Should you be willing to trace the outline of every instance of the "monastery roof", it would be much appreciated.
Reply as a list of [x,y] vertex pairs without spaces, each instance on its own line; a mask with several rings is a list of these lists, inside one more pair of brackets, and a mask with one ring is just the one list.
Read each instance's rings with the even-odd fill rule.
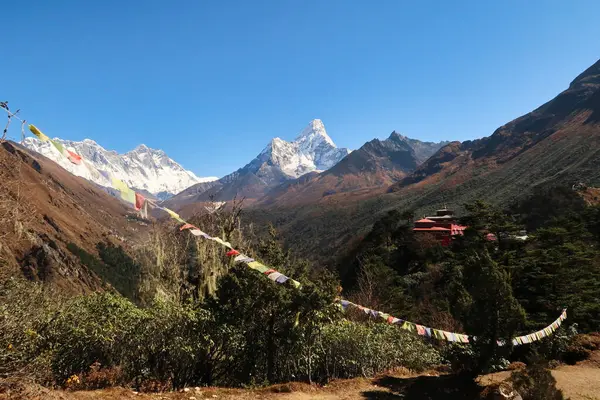
[[415,223],[434,223],[436,222],[432,220],[427,218],[425,218],[415,221]]

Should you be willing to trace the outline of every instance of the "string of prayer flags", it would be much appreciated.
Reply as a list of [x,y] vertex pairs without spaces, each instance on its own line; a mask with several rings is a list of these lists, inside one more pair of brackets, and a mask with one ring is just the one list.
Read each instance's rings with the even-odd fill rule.
[[180,226],[180,231],[189,230],[192,234],[206,238],[206,239],[214,241],[230,249],[226,254],[228,257],[235,257],[234,261],[246,264],[250,268],[255,270],[265,275],[274,282],[282,284],[288,281],[297,288],[301,287],[300,282],[296,281],[273,269],[268,267],[257,261],[241,253],[237,250],[233,248],[229,242],[226,242],[217,237],[212,237],[206,234],[195,226],[184,221],[184,225]]
[[[418,335],[451,342],[468,343],[472,340],[476,340],[476,338],[465,334],[445,331],[427,327],[422,325],[400,319],[379,311],[373,310],[358,304],[353,303],[347,300],[339,299],[335,300],[344,312],[350,306],[354,307],[362,311],[366,314],[376,318],[380,318],[391,324],[399,325],[401,329],[417,333]],[[515,346],[533,342],[549,336],[559,328],[563,320],[566,320],[566,309],[561,314],[559,318],[543,329],[537,332],[530,334],[513,338],[511,342]],[[500,347],[506,345],[506,342],[498,340],[497,343]]]
[[[141,210],[143,204],[144,198],[131,189],[121,180],[115,177],[111,177],[107,172],[98,170],[111,184],[113,188],[119,191],[121,199],[133,205],[136,210]],[[74,152],[67,149],[58,141],[50,138],[43,133],[34,125],[30,124],[29,127],[30,131],[43,142],[50,142],[58,151],[61,154],[74,164],[81,165],[83,161],[82,157]],[[92,170],[95,168],[89,168],[88,164],[84,163],[88,169]]]
[[57,140],[51,139],[40,131],[38,128],[31,124],[29,126],[30,131],[39,138],[42,142],[49,142],[64,156],[70,160],[73,164],[80,165],[82,161],[82,157],[74,152],[67,149],[59,142]]
[[187,223],[180,227],[180,231],[186,230],[187,229],[195,236],[200,236],[204,237],[209,240],[213,238],[211,237],[193,225],[188,223]]
[[[129,188],[123,181],[113,176],[108,172],[89,167],[86,161],[79,155],[67,149],[59,142],[50,138],[44,134],[34,125],[30,124],[29,127],[30,131],[43,142],[50,141],[59,152],[73,163],[79,165],[82,163],[97,175],[96,171],[102,175],[110,184],[115,189],[120,193],[120,197],[125,201],[133,205],[138,212],[144,208],[142,215],[147,215],[147,203],[168,213],[172,218],[179,222],[184,224],[179,230],[184,230],[189,229],[193,235],[203,237],[206,239],[214,241],[229,249],[228,256],[235,256],[235,262],[243,262],[249,267],[262,273],[275,282],[282,284],[289,281],[297,288],[301,287],[300,282],[292,279],[275,270],[269,268],[251,258],[243,255],[238,251],[233,248],[231,244],[217,237],[212,237],[202,231],[184,220],[175,212],[165,207],[160,207],[153,202],[148,200],[142,195]],[[223,202],[213,203],[213,212],[223,207],[226,204]]]

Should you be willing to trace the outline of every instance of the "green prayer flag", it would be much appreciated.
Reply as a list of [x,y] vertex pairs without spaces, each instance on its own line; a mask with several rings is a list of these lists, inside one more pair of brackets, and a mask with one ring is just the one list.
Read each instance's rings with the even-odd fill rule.
[[63,145],[59,142],[55,140],[51,139],[50,140],[50,141],[59,152],[63,155],[64,155],[64,149]]

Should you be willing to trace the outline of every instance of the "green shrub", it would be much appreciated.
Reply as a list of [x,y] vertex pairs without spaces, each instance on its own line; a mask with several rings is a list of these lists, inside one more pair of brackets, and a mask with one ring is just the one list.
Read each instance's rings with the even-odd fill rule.
[[40,350],[50,324],[60,308],[61,296],[42,284],[29,282],[22,279],[11,278],[4,282],[0,283],[0,376],[7,374],[22,374],[44,383],[49,383],[53,379],[49,372],[47,353]]
[[137,288],[140,272],[140,266],[126,254],[122,247],[116,247],[111,244],[98,243],[97,247],[101,259],[93,255],[82,249],[73,243],[69,243],[66,248],[79,258],[82,264],[98,275],[103,281],[108,283],[116,289],[122,295],[132,300],[136,300],[137,296]]
[[109,367],[120,365],[127,355],[137,350],[126,347],[128,340],[136,331],[141,321],[146,319],[148,315],[123,297],[106,293],[102,293],[77,298],[70,302],[51,326],[45,341],[47,346],[52,351],[52,370],[56,381],[63,384],[70,376],[86,372],[90,369],[91,365],[97,362],[102,366]]
[[438,352],[431,346],[415,335],[404,331],[393,325],[381,324],[367,324],[343,320],[324,327],[320,344],[319,359],[320,373],[329,378],[348,378],[358,376],[370,376],[400,366],[413,370],[418,371],[434,366],[442,362]]
[[210,328],[211,318],[209,313],[204,310],[167,302],[157,302],[146,310],[143,318],[135,327],[130,336],[126,338],[125,344],[128,351],[124,356],[122,362],[126,373],[139,384],[149,380],[154,380],[160,382],[170,382],[174,388],[190,385],[200,385],[205,378],[210,355],[209,350],[211,345]]

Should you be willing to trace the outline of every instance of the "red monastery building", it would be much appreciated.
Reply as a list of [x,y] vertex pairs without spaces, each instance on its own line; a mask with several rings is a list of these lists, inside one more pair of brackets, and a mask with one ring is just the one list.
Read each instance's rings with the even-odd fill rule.
[[461,235],[467,227],[456,224],[456,218],[453,211],[446,208],[435,211],[437,212],[435,216],[429,216],[415,222],[414,232],[426,233],[431,234],[437,238],[443,246],[449,246],[451,241],[454,236]]

